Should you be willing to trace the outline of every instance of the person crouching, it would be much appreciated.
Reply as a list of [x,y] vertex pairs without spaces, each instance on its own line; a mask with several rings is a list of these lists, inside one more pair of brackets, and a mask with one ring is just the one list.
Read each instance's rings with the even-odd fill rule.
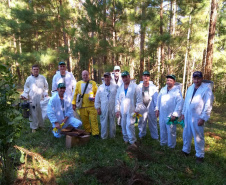
[[65,93],[66,87],[64,83],[59,83],[57,87],[57,89],[58,93],[55,93],[51,98],[48,104],[47,110],[47,114],[49,119],[52,124],[54,137],[58,138],[62,136],[61,135],[60,132],[62,128],[65,128],[69,126],[76,128],[80,127],[82,124],[83,123],[79,120],[75,118],[74,118],[72,105],[70,99]]

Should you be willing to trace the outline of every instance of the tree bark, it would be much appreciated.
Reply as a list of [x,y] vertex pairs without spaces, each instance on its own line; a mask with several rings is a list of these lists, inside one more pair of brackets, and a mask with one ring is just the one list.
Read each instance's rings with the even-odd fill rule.
[[[161,84],[163,83],[163,79],[165,79],[164,70],[165,70],[164,67],[165,69],[164,60],[164,43],[162,39],[161,41],[161,49],[160,51],[161,55],[160,59],[161,57],[161,70],[162,68],[161,73]],[[163,0],[161,0],[160,11],[160,35],[163,36]]]
[[208,80],[211,80],[212,67],[213,57],[213,51],[215,31],[216,27],[217,17],[217,12],[218,0],[212,0],[211,3],[211,7],[210,20],[209,29],[208,42],[207,47],[206,62],[205,69],[204,78]]
[[184,68],[183,78],[182,91],[182,95],[184,95],[185,83],[186,73],[187,65],[187,61],[189,50],[190,45],[189,40],[190,42],[190,36],[191,22],[191,13],[189,16],[189,25],[187,37],[187,44],[185,57]]
[[[68,46],[67,35],[65,31],[65,26],[63,18],[60,16],[60,13],[59,15],[62,23],[63,38],[64,42],[65,52],[68,56],[69,53],[68,50]],[[67,68],[70,73],[71,70],[69,58],[69,55],[66,60],[67,60]],[[60,8],[64,8],[62,6],[62,0],[59,0],[60,4]]]
[[144,2],[142,2],[141,7],[142,12],[141,13],[141,21],[140,30],[141,28],[140,35],[140,80],[142,80],[142,76],[144,69],[144,51],[145,37],[145,33],[146,27],[144,21],[145,21],[146,13],[146,6]]

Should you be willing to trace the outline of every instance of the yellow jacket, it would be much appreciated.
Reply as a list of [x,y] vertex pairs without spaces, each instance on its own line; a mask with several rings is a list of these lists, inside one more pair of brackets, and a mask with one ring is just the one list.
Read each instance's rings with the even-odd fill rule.
[[[90,101],[89,98],[89,93],[92,91],[94,95],[95,98],[96,94],[98,88],[95,81],[90,80],[84,95],[83,98],[82,107],[94,107],[94,101]],[[86,82],[82,80],[77,82],[75,91],[74,96],[72,102],[73,105],[77,104],[76,103],[76,99],[78,94],[82,95],[84,91],[86,84]]]

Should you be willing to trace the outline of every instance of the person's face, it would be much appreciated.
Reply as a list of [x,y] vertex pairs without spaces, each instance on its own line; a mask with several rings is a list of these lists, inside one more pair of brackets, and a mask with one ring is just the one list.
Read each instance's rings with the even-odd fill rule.
[[110,85],[110,83],[111,77],[106,75],[105,77],[104,75],[104,81],[106,85]]
[[64,73],[66,70],[66,65],[59,65],[59,69],[61,73]]
[[60,97],[63,97],[66,89],[65,87],[60,87],[62,88],[57,88],[58,93]]
[[195,87],[199,87],[201,84],[203,80],[203,78],[197,77],[193,77],[193,82],[195,85]]
[[175,83],[174,79],[170,78],[167,78],[166,85],[167,83],[168,88],[172,88],[173,87]]
[[143,82],[149,82],[150,78],[150,76],[148,75],[144,75],[142,76]]
[[39,74],[39,68],[37,67],[33,67],[32,69],[32,73],[34,76],[38,76]]
[[129,84],[130,82],[130,75],[126,75],[128,76],[122,76],[122,81],[123,79],[124,84]]
[[82,77],[83,81],[87,82],[89,79],[89,73],[87,71],[83,71],[82,73]]
[[114,73],[115,77],[119,77],[120,71],[121,70],[116,69],[118,70],[114,70]]

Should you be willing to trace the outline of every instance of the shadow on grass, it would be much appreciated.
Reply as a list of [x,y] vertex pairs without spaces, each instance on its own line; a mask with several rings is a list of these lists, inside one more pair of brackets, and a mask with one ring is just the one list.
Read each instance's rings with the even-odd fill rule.
[[[206,133],[215,133],[213,134],[206,134],[206,149],[205,162],[202,164],[196,164],[195,159],[195,154],[194,145],[193,143],[191,153],[187,158],[180,154],[183,145],[182,136],[182,129],[179,125],[177,129],[177,145],[175,149],[171,150],[166,147],[161,147],[158,141],[151,139],[148,129],[146,139],[139,141],[138,149],[128,149],[128,145],[123,142],[121,131],[117,126],[116,139],[98,140],[92,137],[89,143],[83,146],[75,147],[70,149],[66,149],[65,144],[65,137],[58,139],[54,138],[51,132],[51,124],[47,121],[45,130],[40,130],[32,134],[29,128],[29,124],[25,125],[22,131],[20,139],[17,141],[17,145],[39,154],[48,161],[54,171],[57,184],[87,184],[91,185],[102,184],[133,184],[134,180],[143,177],[146,184],[224,184],[226,169],[226,145],[224,137],[226,120],[221,119],[217,112],[213,112],[213,116],[210,121],[214,120],[213,124],[206,123]],[[20,153],[12,151],[12,156],[13,154],[17,160],[19,164]],[[126,175],[124,179],[122,173],[126,168],[130,175]],[[218,141],[213,135],[223,137]],[[138,137],[138,130],[136,126],[136,133]],[[219,120],[222,124],[218,124]]]

